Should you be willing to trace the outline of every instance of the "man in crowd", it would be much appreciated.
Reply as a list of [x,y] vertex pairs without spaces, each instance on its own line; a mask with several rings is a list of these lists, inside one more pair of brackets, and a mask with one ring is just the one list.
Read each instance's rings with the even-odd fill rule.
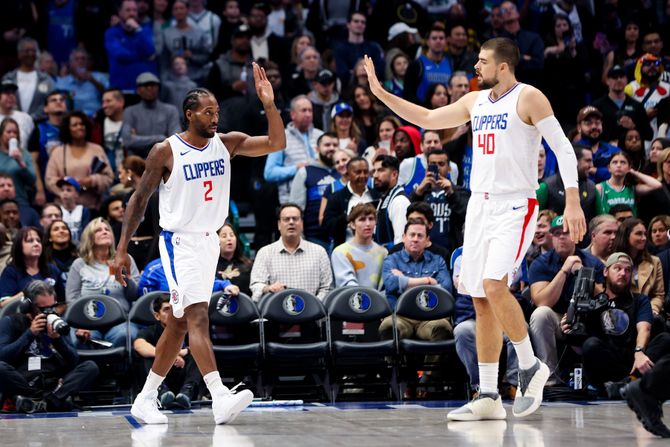
[[615,146],[611,145],[602,139],[602,134],[603,128],[602,119],[603,115],[598,109],[592,106],[585,106],[577,113],[577,127],[580,137],[576,144],[585,145],[591,148],[593,156],[593,166],[589,172],[589,178],[596,184],[608,179],[610,175],[608,168],[609,161],[614,153],[619,152],[620,149]]
[[336,77],[330,70],[325,69],[320,71],[312,84],[312,90],[307,95],[312,103],[313,111],[314,126],[319,129],[329,129],[331,122],[331,107],[339,101],[339,95],[335,88],[336,86]]
[[[19,219],[22,226],[33,226],[39,228],[39,216],[34,208],[26,204],[19,204]],[[0,200],[9,199],[16,200],[16,188],[13,179],[10,175],[0,172]]]
[[589,225],[589,232],[591,236],[591,242],[587,250],[604,264],[613,251],[614,247],[614,241],[617,231],[619,225],[615,217],[609,214],[603,214],[597,216],[590,220]]
[[377,73],[383,73],[384,53],[379,43],[365,39],[365,33],[367,22],[367,18],[362,11],[357,11],[349,14],[346,26],[347,30],[347,39],[336,44],[334,51],[337,70],[337,75],[343,85],[348,85],[353,74],[353,70],[356,64],[364,55],[368,55],[373,61]]
[[278,215],[279,240],[267,246],[263,247],[258,251],[251,273],[250,286],[252,293],[252,297],[256,302],[265,294],[273,294],[287,288],[296,288],[305,290],[323,300],[330,290],[332,282],[332,275],[330,262],[324,248],[308,241],[302,237],[303,229],[303,212],[296,204],[286,203],[281,206]]
[[102,108],[96,113],[94,132],[98,143],[102,145],[113,169],[117,174],[125,156],[125,149],[123,143],[123,139],[122,130],[124,122],[124,112],[125,100],[122,92],[117,89],[113,88],[105,91],[102,95]]
[[180,131],[179,113],[175,106],[158,101],[160,85],[160,79],[152,73],[146,72],[139,75],[136,80],[137,92],[141,99],[140,103],[128,107],[124,113],[124,126],[122,126],[122,138],[124,147],[132,154],[145,158],[153,145]]
[[376,242],[389,248],[403,239],[404,228],[407,221],[406,210],[410,203],[404,191],[404,186],[398,183],[398,176],[399,164],[397,158],[386,155],[380,155],[375,160],[373,166],[373,177],[375,190],[382,194],[378,205],[377,224],[375,238]]
[[452,73],[451,63],[445,52],[446,42],[446,35],[444,27],[441,25],[435,25],[427,32],[426,39],[428,50],[409,65],[404,82],[404,98],[417,103],[425,103],[427,90],[430,84],[439,82],[447,85]]
[[47,119],[36,122],[39,135],[39,145],[36,147],[30,147],[32,158],[36,173],[36,190],[35,203],[42,206],[46,201],[47,197],[52,198],[50,193],[45,190],[44,181],[44,175],[51,151],[55,147],[61,144],[60,137],[60,126],[63,118],[68,111],[67,98],[63,92],[59,91],[53,91],[46,96],[43,111]]
[[106,74],[99,72],[93,72],[89,71],[90,62],[88,53],[82,48],[75,48],[69,56],[69,74],[59,78],[56,83],[56,89],[70,92],[73,98],[73,109],[82,111],[89,116],[93,116],[96,111],[100,108],[102,94],[109,85],[109,80]]
[[291,122],[286,125],[286,138],[287,144],[285,149],[268,155],[264,171],[264,177],[267,182],[278,182],[279,202],[283,204],[289,202],[291,183],[298,170],[317,158],[316,149],[316,141],[324,132],[313,127],[313,113],[311,101],[304,94],[294,98],[291,102]]
[[323,195],[327,187],[340,177],[333,165],[333,156],[338,147],[338,139],[335,133],[324,133],[317,140],[317,146],[318,158],[298,170],[292,182],[289,201],[298,205],[304,212],[304,235],[307,240],[319,244],[328,250],[329,238],[323,232],[319,222],[319,212]]

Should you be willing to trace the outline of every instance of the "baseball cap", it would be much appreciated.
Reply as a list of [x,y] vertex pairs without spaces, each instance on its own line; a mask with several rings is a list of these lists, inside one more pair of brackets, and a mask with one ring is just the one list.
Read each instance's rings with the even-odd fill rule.
[[608,78],[611,78],[619,76],[625,76],[625,72],[624,68],[620,65],[614,65],[613,67],[608,70],[607,75]]
[[577,123],[579,123],[583,121],[590,116],[596,116],[601,119],[602,119],[603,115],[602,114],[596,107],[592,106],[586,106],[579,110],[579,111],[577,115]]
[[242,23],[244,24],[239,25],[232,33],[232,37],[238,37],[245,36],[250,37],[252,33],[250,27],[246,24]]
[[4,80],[0,83],[0,92],[12,91],[15,92],[18,90],[18,86],[14,81],[8,79]]
[[391,40],[399,35],[403,33],[407,33],[414,34],[418,33],[418,29],[410,27],[404,22],[397,22],[390,27],[388,33],[388,40]]
[[331,71],[327,69],[322,69],[318,74],[315,80],[319,83],[322,84],[327,84],[335,81],[335,76]]
[[348,103],[344,102],[339,102],[341,103],[338,103],[334,106],[333,107],[331,111],[331,118],[333,118],[338,115],[342,114],[344,112],[348,112],[352,114],[353,114],[353,108]]
[[615,252],[610,255],[607,259],[605,263],[605,267],[609,267],[623,259],[630,263],[632,265],[633,265],[633,261],[631,257],[627,254],[623,252]]
[[554,234],[554,230],[560,229],[562,233],[563,229],[564,221],[564,219],[563,215],[559,215],[554,218],[551,222],[550,227],[550,233]]
[[136,79],[136,85],[139,86],[150,84],[160,84],[160,80],[157,76],[150,72],[144,72],[139,75]]
[[57,181],[56,185],[59,187],[65,186],[63,185],[68,184],[74,187],[78,191],[76,192],[81,192],[81,186],[77,180],[72,177],[69,176],[65,176]]

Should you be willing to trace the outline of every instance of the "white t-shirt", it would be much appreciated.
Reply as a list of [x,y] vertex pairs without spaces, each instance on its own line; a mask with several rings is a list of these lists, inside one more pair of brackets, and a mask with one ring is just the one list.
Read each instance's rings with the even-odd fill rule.
[[104,147],[108,150],[113,150],[115,155],[116,164],[117,171],[124,158],[123,147],[122,141],[119,134],[124,121],[114,121],[107,117],[104,119],[103,130]]
[[21,71],[17,71],[17,78],[18,94],[19,106],[22,111],[27,112],[30,108],[37,85],[37,71],[34,71],[27,73]]

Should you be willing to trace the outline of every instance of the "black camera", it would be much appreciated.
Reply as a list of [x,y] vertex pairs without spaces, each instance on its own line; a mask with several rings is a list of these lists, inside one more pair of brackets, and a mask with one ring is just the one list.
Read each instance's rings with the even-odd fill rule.
[[58,315],[56,310],[52,307],[40,309],[42,314],[46,315],[47,320],[47,324],[51,326],[53,330],[62,336],[68,335],[70,331],[70,326]]
[[578,273],[573,291],[567,312],[567,321],[571,326],[570,335],[587,336],[585,321],[588,314],[608,306],[608,297],[604,293],[594,297],[593,294],[595,282],[595,269],[582,266]]

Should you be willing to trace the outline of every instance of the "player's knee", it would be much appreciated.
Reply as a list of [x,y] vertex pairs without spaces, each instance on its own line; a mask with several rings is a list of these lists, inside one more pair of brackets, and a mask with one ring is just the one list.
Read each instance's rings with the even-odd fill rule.
[[501,280],[487,279],[483,279],[483,287],[486,295],[488,299],[499,296],[503,293],[508,290],[508,286],[506,281]]

